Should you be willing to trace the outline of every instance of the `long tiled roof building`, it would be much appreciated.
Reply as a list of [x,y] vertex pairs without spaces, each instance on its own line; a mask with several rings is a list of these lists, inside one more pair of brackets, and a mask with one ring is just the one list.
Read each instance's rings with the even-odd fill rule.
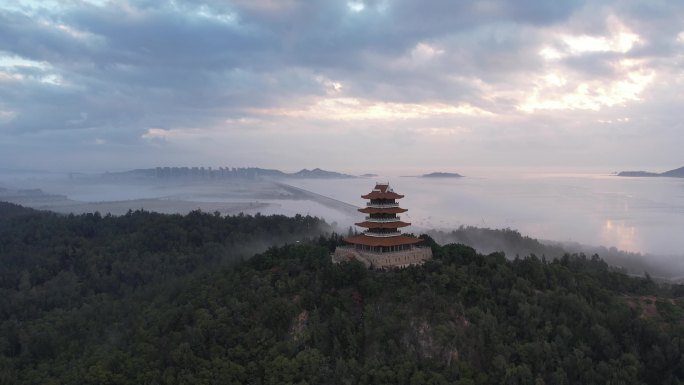
[[396,200],[405,197],[394,192],[388,183],[377,183],[373,191],[361,197],[370,201],[362,208],[358,209],[359,212],[366,214],[365,220],[355,224],[366,229],[360,234],[345,239],[351,246],[340,247],[334,252],[333,259],[337,262],[350,259],[357,259],[368,265],[382,268],[389,267],[399,267],[422,263],[432,257],[431,249],[416,246],[422,239],[402,234],[400,229],[411,225],[403,220],[397,215],[408,211],[400,207]]

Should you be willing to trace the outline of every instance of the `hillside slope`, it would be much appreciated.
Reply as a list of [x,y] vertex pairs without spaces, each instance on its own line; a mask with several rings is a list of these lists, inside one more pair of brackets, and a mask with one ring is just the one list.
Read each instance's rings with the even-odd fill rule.
[[[612,271],[598,257],[568,256],[550,262],[531,257],[509,261],[501,254],[481,255],[469,247],[453,244],[440,247],[427,237],[424,244],[433,246],[435,260],[419,267],[387,271],[367,270],[357,263],[331,265],[329,253],[342,240],[335,235],[305,242],[305,235],[315,237],[319,221],[305,217],[222,217],[200,213],[173,216],[136,212],[123,217],[65,216],[30,211],[26,217],[0,218],[0,260],[4,267],[0,282],[0,383],[197,384],[321,384],[418,384],[565,383],[606,384],[673,383],[684,378],[681,350],[683,345],[681,287],[660,288],[647,278],[632,278]],[[251,240],[281,238],[285,234],[303,240],[299,243],[270,249],[243,262],[217,263]]]

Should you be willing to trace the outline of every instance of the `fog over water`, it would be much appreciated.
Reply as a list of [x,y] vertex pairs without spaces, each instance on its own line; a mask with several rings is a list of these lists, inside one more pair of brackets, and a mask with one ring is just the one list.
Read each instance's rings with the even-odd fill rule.
[[[413,223],[407,230],[416,234],[433,229],[449,231],[464,226],[499,229],[509,228],[536,239],[585,244],[642,253],[654,264],[678,266],[674,276],[684,273],[684,180],[675,178],[626,178],[596,172],[583,174],[519,173],[482,174],[457,178],[424,178],[399,176],[346,179],[294,179],[246,181],[188,180],[165,181],[157,179],[129,180],[112,180],[93,178],[70,178],[65,174],[0,174],[0,188],[41,188],[45,194],[62,194],[63,198],[37,199],[10,199],[0,191],[0,200],[7,200],[33,207],[64,212],[81,212],[96,211],[123,214],[126,210],[143,208],[154,211],[184,213],[194,209],[232,214],[243,212],[250,214],[311,214],[337,223],[341,232],[364,217],[351,206],[361,207],[366,203],[360,196],[370,191],[376,182],[389,182],[395,191],[406,196],[399,203],[410,211],[401,215],[403,220]],[[307,190],[301,193],[287,185]],[[346,203],[338,205],[325,197]]]
[[474,177],[438,179],[404,177],[346,180],[302,180],[290,182],[296,186],[360,206],[365,203],[358,195],[370,191],[376,179],[390,182],[396,192],[406,195],[401,201],[402,206],[410,210],[402,216],[414,225],[410,228],[415,232],[424,229],[451,229],[464,225],[495,228],[510,228],[535,238],[614,247],[627,251],[676,256],[684,256],[684,180],[673,178],[627,178],[601,174],[524,174],[512,176]]

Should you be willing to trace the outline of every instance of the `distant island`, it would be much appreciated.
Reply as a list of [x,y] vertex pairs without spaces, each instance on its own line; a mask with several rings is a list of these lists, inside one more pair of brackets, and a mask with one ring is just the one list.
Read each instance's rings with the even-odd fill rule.
[[[100,176],[109,179],[145,179],[149,178],[168,179],[249,179],[272,178],[295,178],[328,179],[356,178],[355,176],[332,171],[328,171],[317,168],[311,170],[305,169],[292,173],[288,173],[275,169],[269,169],[254,167],[220,167],[216,168],[208,167],[155,167],[157,168],[138,169],[120,172],[108,172]],[[72,173],[71,178],[80,177]]]
[[285,174],[286,177],[311,178],[355,178],[355,176],[350,175],[336,172],[323,170],[319,168],[312,169],[314,170],[303,169],[295,173]]
[[676,169],[668,171],[662,173],[658,173],[643,171],[623,171],[616,174],[617,176],[628,177],[669,177],[684,178],[684,166]]
[[463,177],[463,176],[457,173],[441,172],[434,172],[427,174],[421,175],[421,177],[432,178],[459,178]]
[[365,174],[360,175],[360,177],[368,178],[377,177],[378,175],[379,174],[367,173]]

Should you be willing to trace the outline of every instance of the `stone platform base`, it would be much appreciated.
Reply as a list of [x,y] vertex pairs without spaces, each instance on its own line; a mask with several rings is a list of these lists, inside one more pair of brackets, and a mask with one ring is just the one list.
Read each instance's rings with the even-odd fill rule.
[[372,266],[376,268],[404,267],[412,265],[418,265],[432,258],[432,253],[430,247],[414,247],[408,250],[397,251],[393,252],[377,253],[357,250],[353,247],[342,246],[337,248],[332,256],[332,262],[337,263],[354,259],[361,262],[368,267]]

